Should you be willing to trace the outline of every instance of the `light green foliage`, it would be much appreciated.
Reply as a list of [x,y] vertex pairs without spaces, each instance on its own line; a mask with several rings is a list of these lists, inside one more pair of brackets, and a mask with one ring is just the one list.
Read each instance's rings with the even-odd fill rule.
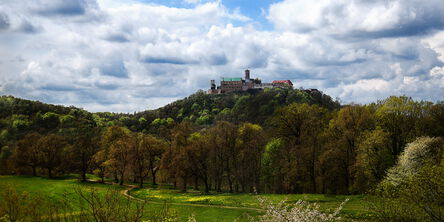
[[23,130],[30,126],[31,122],[29,120],[28,116],[24,115],[12,115],[11,118],[12,123],[12,127],[17,130]]
[[274,177],[279,174],[282,168],[278,166],[281,160],[280,155],[281,150],[284,145],[284,141],[278,137],[277,139],[273,139],[267,143],[265,147],[265,151],[262,156],[261,167],[262,174],[262,179],[265,185],[266,191],[272,191],[275,184],[273,180],[275,179],[282,180],[282,177],[276,178]]
[[75,122],[76,121],[74,116],[70,115],[61,115],[60,118],[60,123],[65,127],[70,127],[74,126]]
[[200,112],[199,113],[200,116],[196,119],[196,124],[200,125],[204,125],[209,124],[211,123],[212,117],[209,111],[210,110],[205,109]]
[[4,129],[0,131],[0,141],[6,141],[8,139],[9,135],[9,133],[7,129]]
[[384,199],[374,208],[381,220],[392,221],[444,221],[444,215],[443,203],[444,197],[444,163],[443,159],[444,147],[444,140],[441,138],[422,137],[407,145],[403,153],[399,156],[397,164],[389,170],[386,177],[380,184],[377,190],[377,194]]
[[366,190],[370,188],[381,180],[382,180],[386,173],[386,171],[391,165],[394,161],[392,160],[392,156],[390,152],[390,141],[388,133],[380,129],[376,129],[376,130],[364,132],[362,136],[358,145],[357,155],[356,165],[355,163],[356,171],[356,181],[354,185],[356,190]]
[[416,175],[421,168],[427,164],[436,164],[441,157],[444,150],[444,140],[440,138],[421,137],[410,143],[406,146],[405,150],[399,157],[396,165],[388,171],[385,181],[391,184],[396,186],[404,183],[407,179],[412,177]]
[[378,126],[389,133],[392,145],[391,151],[394,160],[400,154],[407,143],[412,141],[417,137],[425,135],[425,119],[429,114],[431,106],[430,103],[424,102],[416,102],[409,97],[403,96],[398,97],[392,96],[382,101],[379,101],[377,109],[375,114]]
[[139,121],[140,124],[146,124],[147,120],[143,117],[140,117],[138,121]]

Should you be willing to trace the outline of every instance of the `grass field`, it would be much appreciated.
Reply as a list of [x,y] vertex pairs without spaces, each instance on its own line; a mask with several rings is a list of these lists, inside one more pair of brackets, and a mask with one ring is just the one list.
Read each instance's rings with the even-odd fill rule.
[[132,196],[151,201],[156,202],[167,200],[171,201],[173,203],[196,204],[202,204],[216,206],[230,206],[244,208],[261,208],[258,198],[266,199],[275,203],[282,201],[289,203],[294,203],[300,200],[319,204],[322,211],[329,212],[337,208],[344,200],[349,199],[341,212],[340,216],[345,218],[356,219],[371,219],[372,215],[370,211],[367,208],[370,203],[366,201],[364,195],[334,195],[312,194],[290,194],[286,195],[272,194],[261,194],[257,195],[253,194],[241,194],[221,193],[203,194],[199,192],[193,191],[185,193],[180,193],[179,191],[171,189],[159,189],[146,188],[142,189],[135,189],[130,192]]
[[[284,200],[290,203],[295,202],[300,199],[311,202],[316,202],[320,204],[323,211],[327,211],[337,208],[342,201],[348,198],[350,201],[345,206],[340,216],[345,218],[362,220],[371,218],[370,212],[366,208],[367,203],[362,195],[350,196],[329,196],[316,194],[296,195],[295,194],[289,195],[263,194],[259,195],[245,194],[202,194],[196,191],[191,191],[187,193],[181,193],[176,190],[161,188],[163,189],[145,188],[143,189],[135,189],[130,192],[132,196],[150,201],[145,209],[147,214],[152,214],[160,211],[166,201],[170,202],[170,208],[179,217],[181,221],[186,221],[189,216],[194,214],[197,221],[232,221],[237,218],[240,221],[247,221],[247,215],[254,216],[260,214],[260,211],[248,208],[260,208],[258,198],[265,198],[273,202],[278,202]],[[74,175],[53,179],[49,179],[40,177],[18,176],[0,176],[0,190],[7,184],[14,184],[19,191],[25,191],[31,194],[43,195],[45,197],[59,199],[65,196],[74,202],[79,198],[73,189],[81,184]],[[127,187],[112,185],[93,183],[88,183],[84,186],[96,188],[100,192],[106,192],[107,189],[114,189],[123,190]]]

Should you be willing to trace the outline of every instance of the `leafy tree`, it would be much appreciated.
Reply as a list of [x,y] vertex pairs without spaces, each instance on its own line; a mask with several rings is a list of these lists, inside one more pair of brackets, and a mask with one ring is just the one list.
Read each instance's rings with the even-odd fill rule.
[[[376,206],[375,210],[378,214],[381,220],[400,221],[442,221],[444,218],[444,212],[442,208],[444,195],[444,163],[443,159],[444,149],[444,140],[440,138],[421,137],[408,144],[405,149],[399,157],[396,165],[389,170],[387,175],[383,181],[379,184],[376,194],[382,199],[383,203]],[[387,208],[387,204],[392,205]]]
[[156,185],[156,174],[159,168],[160,162],[160,158],[165,149],[165,142],[150,135],[146,135],[139,133],[137,136],[137,145],[133,146],[133,150],[131,151],[132,167],[135,168],[136,176],[138,179],[141,187],[143,187],[143,182],[146,177],[151,173],[152,177],[152,181],[153,185]]
[[132,150],[135,145],[135,141],[131,136],[129,131],[125,128],[116,126],[112,126],[107,128],[102,138],[102,146],[105,146],[104,149],[108,149],[108,160],[106,160],[105,164],[111,171],[120,176],[120,185],[124,184],[125,175],[130,162],[130,150]]
[[208,150],[210,162],[209,170],[212,178],[215,182],[216,190],[220,192],[222,187],[224,176],[226,176],[230,192],[233,192],[233,185],[236,179],[235,173],[239,168],[238,157],[239,153],[236,147],[237,128],[234,124],[224,121],[220,121],[213,127],[206,132],[209,146]]
[[295,103],[279,109],[278,109],[271,120],[272,127],[274,136],[282,139],[287,149],[281,149],[282,158],[286,160],[285,169],[289,172],[286,172],[286,178],[293,181],[291,186],[294,192],[317,192],[318,185],[317,180],[317,176],[319,169],[319,156],[321,152],[322,145],[321,134],[326,126],[328,121],[327,110],[316,105],[300,104]]
[[86,173],[92,168],[93,162],[93,157],[99,149],[99,132],[98,128],[86,125],[80,125],[76,130],[75,135],[73,135],[74,139],[74,143],[71,147],[70,152],[71,162],[73,162],[73,166],[74,170],[72,171],[79,171],[81,174],[81,180],[85,182],[86,180]]
[[328,132],[327,132],[329,144],[326,149],[329,149],[327,155],[333,155],[337,157],[338,163],[344,173],[340,173],[344,176],[339,175],[335,175],[329,172],[324,172],[327,174],[333,175],[337,178],[344,178],[344,185],[349,192],[352,188],[355,182],[356,172],[355,166],[358,153],[357,147],[358,147],[360,137],[364,132],[373,128],[372,113],[365,107],[357,105],[351,105],[341,109],[337,114],[330,122]]
[[20,167],[22,166],[31,167],[33,176],[37,176],[37,168],[38,166],[39,168],[41,159],[40,158],[40,150],[37,142],[43,136],[37,133],[31,133],[26,135],[25,136],[25,137],[17,142],[17,152],[15,157],[16,161],[15,161],[18,166]]
[[377,110],[376,111],[376,116],[378,125],[389,133],[392,146],[391,147],[391,151],[394,161],[402,151],[406,143],[413,141],[416,137],[424,135],[422,130],[420,124],[424,117],[424,112],[426,112],[427,103],[419,103],[412,100],[412,98],[403,96],[399,97],[391,96],[385,100],[379,101]]
[[192,173],[195,178],[195,189],[199,190],[198,189],[198,182],[199,178],[204,184],[205,188],[205,193],[209,193],[209,189],[210,189],[209,185],[210,171],[209,172],[210,164],[209,152],[208,145],[209,147],[208,139],[207,135],[203,135],[200,133],[192,133],[189,138],[190,144],[188,148],[189,153],[189,160],[192,166]]
[[237,180],[240,184],[242,192],[246,192],[248,187],[249,192],[260,192],[260,177],[261,157],[264,150],[265,141],[263,129],[258,125],[249,123],[245,123],[240,126],[238,130],[238,134],[236,142],[236,147],[239,151],[239,167],[236,172],[237,176]]
[[37,141],[37,151],[39,162],[42,167],[47,169],[48,175],[51,179],[53,170],[60,166],[63,160],[62,157],[63,152],[65,151],[68,145],[64,137],[57,135],[53,134],[49,134],[42,137]]
[[390,150],[390,138],[387,132],[380,129],[377,129],[372,131],[364,132],[361,137],[362,137],[358,145],[356,161],[355,165],[356,171],[356,175],[355,173],[356,180],[354,185],[356,190],[363,192],[371,188],[382,180],[386,173],[386,170],[390,167],[393,162],[392,157]]
[[170,176],[174,177],[174,181],[180,180],[181,184],[181,191],[186,192],[187,188],[188,180],[192,173],[192,167],[189,161],[189,142],[188,137],[193,133],[192,126],[189,122],[183,122],[173,127],[171,134],[171,147],[166,151],[162,157],[162,168],[166,170]]

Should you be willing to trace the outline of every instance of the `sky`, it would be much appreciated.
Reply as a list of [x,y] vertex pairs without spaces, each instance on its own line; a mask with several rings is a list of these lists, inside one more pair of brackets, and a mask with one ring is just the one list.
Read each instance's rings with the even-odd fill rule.
[[316,88],[346,104],[351,103],[365,104],[386,98],[392,95],[406,95],[418,100],[439,101],[444,100],[444,2],[439,0],[259,0],[22,0],[0,0],[0,95],[9,95],[53,104],[72,105],[91,111],[132,112],[158,108],[176,100],[186,97],[200,89],[208,90],[211,78],[219,81],[221,77],[242,77],[244,69],[249,68],[253,78],[259,77],[265,82],[284,79],[290,79],[296,88]]

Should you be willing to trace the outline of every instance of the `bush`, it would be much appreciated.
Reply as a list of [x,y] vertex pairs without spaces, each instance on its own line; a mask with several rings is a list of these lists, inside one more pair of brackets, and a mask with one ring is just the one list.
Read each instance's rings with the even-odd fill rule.
[[444,142],[442,138],[422,137],[407,145],[406,149],[399,157],[397,164],[389,170],[387,176],[378,186],[376,193],[381,199],[375,204],[374,209],[380,221],[444,221],[444,167],[443,146]]
[[337,221],[341,219],[337,216],[340,212],[348,199],[341,203],[339,207],[331,214],[323,213],[319,210],[319,205],[315,203],[310,203],[300,200],[293,204],[285,204],[285,201],[282,201],[277,204],[274,204],[264,199],[259,199],[262,206],[266,207],[266,212],[264,215],[254,218],[250,218],[250,221],[271,222],[316,222]]

